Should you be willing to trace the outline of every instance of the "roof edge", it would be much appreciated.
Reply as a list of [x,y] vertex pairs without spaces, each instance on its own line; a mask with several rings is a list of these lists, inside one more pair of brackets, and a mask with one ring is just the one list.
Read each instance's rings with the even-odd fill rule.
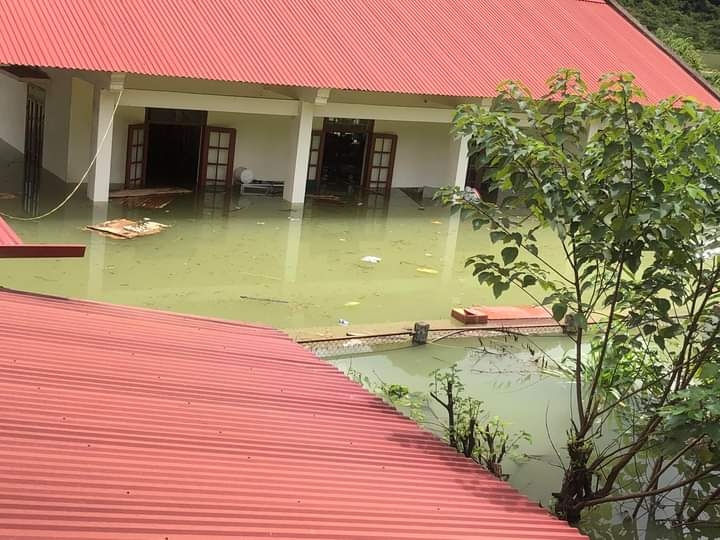
[[720,102],[720,90],[711,85],[702,75],[688,64],[673,50],[656,36],[616,0],[605,0],[611,7],[640,31],[644,35],[682,67],[690,76]]

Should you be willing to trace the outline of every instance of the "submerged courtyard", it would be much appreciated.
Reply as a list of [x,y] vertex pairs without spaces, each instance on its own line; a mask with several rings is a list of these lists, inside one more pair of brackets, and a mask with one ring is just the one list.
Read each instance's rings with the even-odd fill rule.
[[[0,268],[0,282],[8,288],[266,324],[285,329],[310,329],[311,335],[342,325],[402,325],[415,320],[448,321],[451,307],[497,303],[489,290],[480,287],[463,265],[468,256],[500,249],[490,243],[488,231],[474,232],[471,224],[430,198],[417,199],[395,189],[388,200],[344,201],[309,200],[303,209],[294,209],[281,198],[236,194],[228,201],[210,196],[199,202],[193,195],[177,196],[164,209],[128,208],[119,201],[94,206],[82,197],[75,198],[58,212],[39,221],[10,221],[24,242],[83,243],[89,247],[85,258],[38,262],[9,259]],[[137,220],[147,218],[171,226],[160,234],[128,240],[105,237],[83,229],[87,225],[121,217]],[[520,289],[501,299],[504,305],[521,305],[533,303]],[[0,212],[20,213],[18,199],[0,202]],[[50,191],[41,205],[50,208],[61,195]],[[378,262],[366,262],[368,257],[378,257]]]

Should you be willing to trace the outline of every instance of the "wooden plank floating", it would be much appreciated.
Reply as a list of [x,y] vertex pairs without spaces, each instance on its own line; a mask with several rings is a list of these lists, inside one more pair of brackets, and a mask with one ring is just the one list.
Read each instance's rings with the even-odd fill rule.
[[157,195],[184,194],[192,193],[192,190],[175,187],[162,187],[160,188],[127,189],[112,191],[108,194],[110,198],[145,197]]

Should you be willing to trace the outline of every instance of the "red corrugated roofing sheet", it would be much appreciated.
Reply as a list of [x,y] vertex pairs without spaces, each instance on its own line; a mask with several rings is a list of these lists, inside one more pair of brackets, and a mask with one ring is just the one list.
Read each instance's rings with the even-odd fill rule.
[[708,105],[719,106],[720,101],[609,4],[596,0],[125,0],[0,0],[0,63],[4,63],[296,86],[458,96],[492,96],[501,80],[520,79],[536,92],[543,92],[545,79],[560,67],[580,68],[590,82],[606,71],[633,71],[653,101],[673,94],[692,95]]
[[457,453],[279,332],[252,325],[0,290],[0,537],[18,539],[108,540],[241,538],[324,539],[578,539],[584,537]]
[[6,221],[0,216],[0,258],[52,258],[75,257],[83,257],[85,253],[85,246],[76,244],[25,244]]

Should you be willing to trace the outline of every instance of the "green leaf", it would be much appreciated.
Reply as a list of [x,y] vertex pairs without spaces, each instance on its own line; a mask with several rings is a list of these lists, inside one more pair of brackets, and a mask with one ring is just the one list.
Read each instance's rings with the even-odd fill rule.
[[537,279],[535,276],[531,275],[528,274],[523,277],[522,283],[523,287],[529,287],[534,285],[537,283]]
[[518,247],[507,247],[502,250],[501,254],[504,264],[508,265],[516,259],[518,255]]
[[564,318],[568,310],[567,304],[557,303],[552,306],[552,313],[553,317],[556,321],[561,322]]
[[493,293],[496,299],[500,297],[505,291],[509,289],[510,285],[510,283],[506,282],[497,282],[493,284]]
[[496,243],[505,239],[507,235],[504,231],[491,231],[490,236],[492,243]]

